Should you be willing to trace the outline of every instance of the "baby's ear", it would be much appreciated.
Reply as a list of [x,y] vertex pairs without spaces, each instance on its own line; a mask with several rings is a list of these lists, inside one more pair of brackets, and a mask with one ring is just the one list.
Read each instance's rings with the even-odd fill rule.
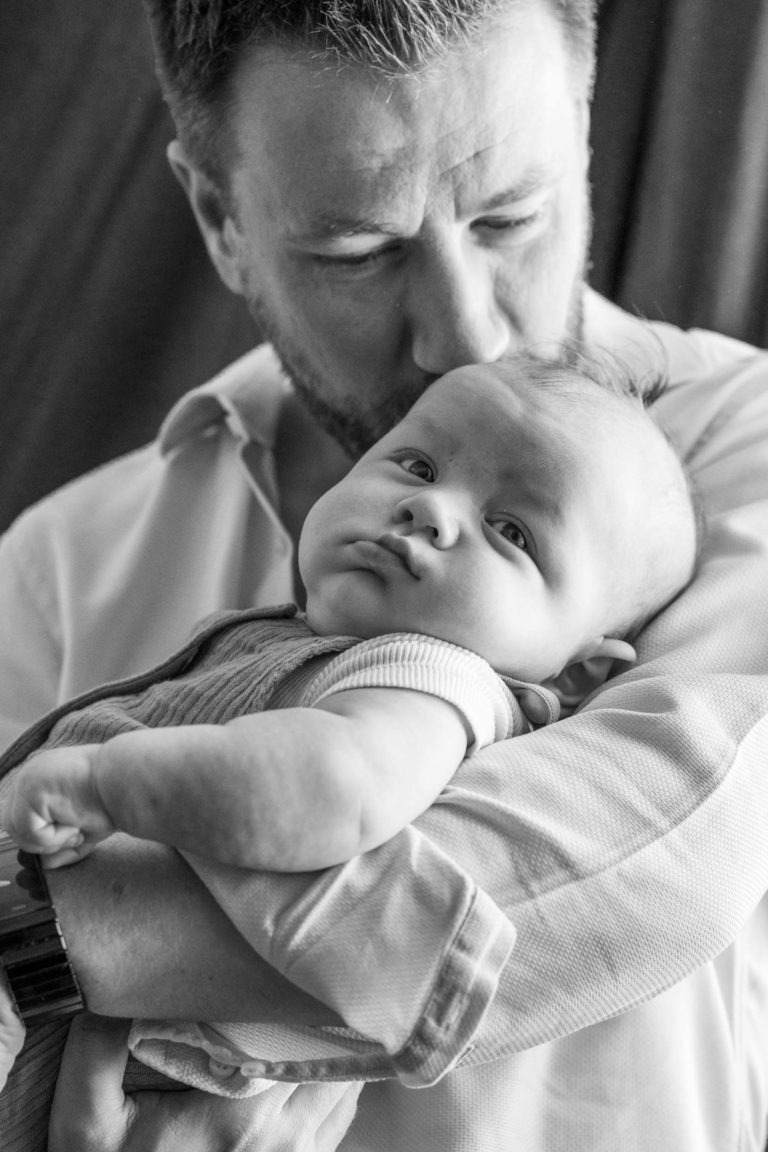
[[615,661],[621,661],[628,664],[634,663],[636,656],[634,648],[626,641],[609,637],[598,637],[585,645],[573,661],[566,666],[560,674],[546,681],[542,684],[557,696],[565,713],[572,711],[595,689],[605,682],[610,675]]

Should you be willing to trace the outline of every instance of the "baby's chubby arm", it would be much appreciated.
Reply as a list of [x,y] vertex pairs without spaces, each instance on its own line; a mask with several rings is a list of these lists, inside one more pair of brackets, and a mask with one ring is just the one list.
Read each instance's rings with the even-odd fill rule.
[[311,708],[280,709],[237,718],[224,725],[200,725],[139,730],[119,735],[103,744],[44,750],[29,759],[17,775],[5,812],[7,830],[24,849],[47,855],[51,867],[75,862],[115,830],[246,868],[302,872],[339,864],[386,841],[430,806],[457,768],[467,751],[467,733],[458,708],[433,695],[400,688],[355,688],[330,695]]

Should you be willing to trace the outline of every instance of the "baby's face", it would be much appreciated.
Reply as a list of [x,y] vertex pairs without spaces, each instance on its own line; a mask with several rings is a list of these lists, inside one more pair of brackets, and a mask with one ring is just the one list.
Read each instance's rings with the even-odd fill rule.
[[358,461],[346,477],[315,504],[306,521],[298,554],[307,592],[307,616],[316,631],[367,637],[395,631],[427,633],[476,651],[500,672],[537,682],[562,670],[589,640],[599,637],[604,623],[608,560],[616,546],[613,523],[636,513],[613,479],[607,461],[592,451],[582,425],[576,432],[564,418],[562,401],[526,382],[516,369],[496,365],[467,367],[451,373],[430,387],[405,418]]

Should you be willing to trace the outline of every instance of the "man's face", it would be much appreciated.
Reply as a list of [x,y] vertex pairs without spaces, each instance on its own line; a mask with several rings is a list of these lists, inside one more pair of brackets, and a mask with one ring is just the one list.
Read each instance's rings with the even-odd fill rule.
[[242,292],[310,408],[350,451],[359,454],[396,421],[434,378],[460,365],[497,360],[525,344],[547,351],[576,330],[588,229],[586,103],[567,56],[560,26],[543,3],[524,4],[473,46],[459,50],[423,74],[388,82],[358,67],[345,67],[278,48],[260,48],[244,60],[237,77],[233,117],[240,158],[233,177],[232,220]]

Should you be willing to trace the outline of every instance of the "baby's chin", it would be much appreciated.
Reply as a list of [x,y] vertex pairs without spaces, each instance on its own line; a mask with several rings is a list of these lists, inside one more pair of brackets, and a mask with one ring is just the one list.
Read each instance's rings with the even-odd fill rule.
[[328,606],[321,601],[314,599],[308,594],[304,615],[309,628],[318,636],[349,636],[365,639],[378,633],[363,625],[353,613],[341,611]]

